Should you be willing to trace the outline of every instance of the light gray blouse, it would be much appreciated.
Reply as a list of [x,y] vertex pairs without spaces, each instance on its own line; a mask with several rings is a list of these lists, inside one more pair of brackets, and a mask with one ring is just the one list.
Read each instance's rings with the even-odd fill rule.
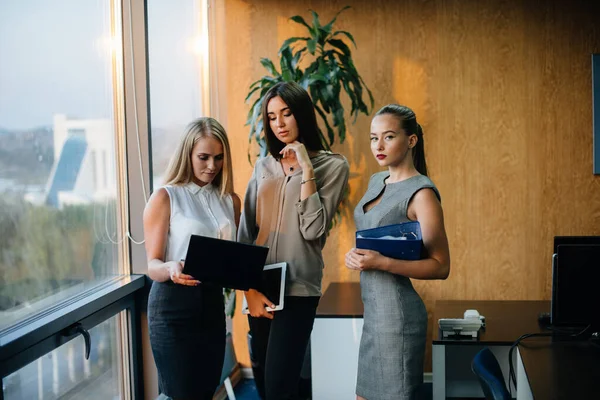
[[311,158],[318,192],[301,201],[300,199],[302,171],[286,176],[280,163],[271,156],[258,160],[246,191],[244,206],[238,231],[238,241],[246,243],[251,243],[270,247],[266,263],[288,262],[285,294],[289,296],[320,296],[323,264],[322,251],[326,241],[326,233],[341,201],[348,180],[349,168],[347,160],[341,155],[328,152],[322,152]]

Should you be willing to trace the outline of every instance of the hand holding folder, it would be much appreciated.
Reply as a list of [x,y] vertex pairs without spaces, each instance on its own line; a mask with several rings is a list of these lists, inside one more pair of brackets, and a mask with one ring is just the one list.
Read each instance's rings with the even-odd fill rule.
[[365,230],[356,231],[356,248],[363,249],[374,250],[387,257],[406,260],[417,260],[421,258],[422,242],[422,236],[419,221],[383,226]]

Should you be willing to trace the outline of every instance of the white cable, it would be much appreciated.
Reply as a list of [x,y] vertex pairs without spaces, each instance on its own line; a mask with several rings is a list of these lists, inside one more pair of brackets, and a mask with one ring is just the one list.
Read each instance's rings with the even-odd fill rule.
[[104,240],[104,239],[101,235],[98,230],[97,221],[98,220],[97,213],[97,205],[94,201],[93,206],[93,210],[92,223],[95,240],[103,244],[105,244],[109,243],[109,240]]
[[[135,126],[135,130],[137,141],[138,156],[140,172],[141,184],[144,198],[144,202],[146,205],[148,200],[145,185],[145,181],[143,173],[142,157],[141,150],[141,145],[139,133],[139,129],[137,105],[137,95],[135,81],[134,54],[133,49],[133,26],[132,0],[128,0],[129,18],[130,50],[132,79],[133,99],[133,107]],[[144,243],[145,239],[141,241],[136,241],[132,236],[129,230],[130,219],[129,216],[129,209],[130,201],[129,190],[125,190],[126,195],[127,205],[125,208],[125,214],[127,227],[125,235],[118,239],[118,232],[115,232],[117,236],[116,240],[109,231],[108,226],[108,202],[105,206],[105,216],[104,227],[109,241],[113,244],[121,244],[125,237],[129,238],[134,243],[140,245]],[[126,179],[128,185],[129,183],[129,171],[126,167]]]
[[144,244],[145,243],[145,239],[144,239],[141,241],[136,241],[131,235],[129,231],[127,231],[127,237],[134,243],[138,245]]
[[117,235],[116,239],[113,239],[112,235],[109,231],[108,226],[108,211],[109,207],[108,204],[108,200],[106,200],[105,211],[105,231],[109,240],[112,244],[118,244],[122,243],[124,239],[124,235],[123,234],[119,240],[118,235],[118,230],[115,230],[115,234]]

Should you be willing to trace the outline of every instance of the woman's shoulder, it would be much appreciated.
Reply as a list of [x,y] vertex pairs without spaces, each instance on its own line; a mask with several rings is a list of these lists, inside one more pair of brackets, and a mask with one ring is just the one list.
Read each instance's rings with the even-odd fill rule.
[[419,174],[414,177],[415,183],[417,185],[422,185],[426,186],[435,187],[435,185],[431,179],[427,176]]
[[278,162],[273,156],[269,154],[269,155],[257,159],[254,166],[254,170],[257,172],[266,171],[271,171],[278,167]]
[[169,185],[165,185],[159,187],[155,189],[151,195],[151,199],[154,198],[159,199],[164,201],[165,197],[166,198],[168,199],[173,189],[173,187]]
[[145,208],[147,210],[149,210],[166,207],[170,207],[170,195],[165,186],[156,189],[151,195]]
[[193,185],[187,184],[165,184],[157,189],[158,192],[159,190],[164,193],[171,197],[177,197],[188,190],[188,187]]
[[349,164],[345,156],[339,153],[335,153],[330,151],[322,150],[313,158],[313,164],[319,164],[329,169],[334,169],[338,168],[343,167],[349,168]]
[[423,191],[420,189],[431,189],[438,199],[439,200],[441,201],[441,196],[438,189],[432,180],[428,177],[424,175],[417,175],[414,181],[415,191]]

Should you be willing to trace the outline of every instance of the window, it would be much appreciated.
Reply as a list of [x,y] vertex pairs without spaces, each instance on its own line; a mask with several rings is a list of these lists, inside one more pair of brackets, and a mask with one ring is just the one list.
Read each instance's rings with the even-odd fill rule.
[[[0,377],[2,381],[1,399],[142,398],[140,379],[136,379],[140,355],[138,314],[135,297],[144,284],[144,275],[130,275],[128,242],[122,233],[125,213],[123,152],[126,145],[122,127],[124,110],[122,26],[131,22],[122,20],[122,0],[25,0],[0,3]],[[85,361],[83,335],[90,334],[90,359]],[[143,13],[136,9],[135,17],[143,23]]]
[[[120,236],[117,232],[115,148],[115,86],[113,82],[114,42],[121,39],[115,35],[114,5],[110,1],[46,0],[3,1],[0,7],[0,141],[0,331],[29,317],[122,271],[118,256]],[[94,154],[107,154],[107,160],[101,165]]]
[[50,400],[55,399],[114,399],[126,397],[122,393],[119,374],[120,358],[120,342],[119,327],[122,315],[119,314],[101,323],[89,331],[90,337],[93,344],[89,359],[85,358],[85,345],[83,336],[79,336],[13,373],[3,379],[3,391],[5,400],[15,400],[38,399]]
[[208,68],[208,50],[206,18],[206,1],[196,0],[179,0],[167,2],[154,0],[148,0],[148,43],[152,155],[152,173],[155,188],[162,184],[162,176],[183,132],[186,125],[196,118],[207,115],[208,91],[206,87]]

